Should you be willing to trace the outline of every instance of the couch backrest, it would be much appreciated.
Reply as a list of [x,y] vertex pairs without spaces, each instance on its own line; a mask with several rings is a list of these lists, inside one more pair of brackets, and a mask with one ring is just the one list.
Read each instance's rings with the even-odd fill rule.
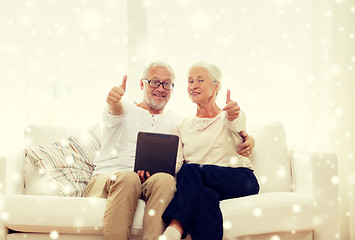
[[72,128],[68,128],[56,126],[42,125],[38,124],[34,124],[27,127],[24,132],[26,147],[41,145],[50,144],[48,143],[60,141],[72,135],[76,135],[80,133],[83,129]]
[[[254,137],[256,144],[250,158],[254,166],[256,175],[259,181],[260,187],[260,192],[281,191],[291,191],[292,187],[291,178],[290,160],[289,153],[286,142],[286,135],[284,127],[281,122],[272,122],[257,127],[249,128],[248,133]],[[26,147],[48,144],[52,142],[60,141],[70,136],[77,135],[83,132],[79,129],[70,129],[66,128],[40,125],[30,125],[25,131]],[[28,161],[26,158],[25,171],[25,194],[55,195],[57,192],[48,189],[48,185],[42,181],[37,172]],[[99,131],[99,126],[95,125],[96,132]]]
[[286,135],[284,125],[280,122],[272,122],[258,127],[252,128],[248,133],[254,137],[256,143],[254,148],[250,157],[255,169],[255,174],[259,181],[260,187],[260,192],[281,191],[291,191],[292,187],[290,159],[289,152],[286,142]]

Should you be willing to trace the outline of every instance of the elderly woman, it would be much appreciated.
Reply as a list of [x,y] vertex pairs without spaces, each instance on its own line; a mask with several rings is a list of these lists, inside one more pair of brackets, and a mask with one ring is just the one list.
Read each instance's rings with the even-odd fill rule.
[[215,65],[204,62],[200,62],[193,65],[189,71],[187,90],[191,100],[197,107],[196,116],[185,119],[177,126],[176,133],[180,137],[179,156],[179,162],[185,161],[177,176],[177,190],[174,197],[165,211],[162,217],[168,227],[161,238],[169,240],[185,238],[189,232],[193,240],[217,240],[223,238],[223,220],[220,208],[220,201],[259,193],[259,185],[253,171],[253,166],[248,158],[237,153],[236,146],[243,142],[243,137],[239,134],[246,129],[246,121],[245,116],[236,102],[230,99],[230,90],[227,91],[226,105],[221,109],[216,103],[216,98],[221,85],[221,72]]

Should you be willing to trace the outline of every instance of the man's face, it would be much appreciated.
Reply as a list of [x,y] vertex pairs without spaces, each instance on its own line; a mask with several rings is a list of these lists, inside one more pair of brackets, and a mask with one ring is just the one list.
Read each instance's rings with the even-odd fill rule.
[[[172,90],[165,90],[161,84],[158,88],[153,88],[148,84],[150,83],[143,81],[145,82],[141,82],[141,86],[143,90],[143,101],[152,109],[156,111],[162,111],[169,100],[171,96]],[[155,81],[168,83],[172,83],[172,76],[170,72],[164,67],[152,67],[149,72],[146,80],[151,81]]]

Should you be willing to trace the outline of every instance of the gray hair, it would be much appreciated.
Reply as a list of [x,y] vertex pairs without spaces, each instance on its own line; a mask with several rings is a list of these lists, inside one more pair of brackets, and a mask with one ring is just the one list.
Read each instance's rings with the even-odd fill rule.
[[201,61],[194,63],[190,68],[188,72],[189,72],[194,68],[200,67],[206,69],[209,76],[215,84],[218,84],[218,87],[217,94],[221,87],[222,74],[220,70],[216,65],[204,61]]
[[172,79],[170,80],[174,81],[175,79],[175,75],[172,68],[166,63],[162,61],[157,61],[150,63],[144,70],[142,76],[142,78],[147,78],[149,73],[150,69],[154,67],[162,67],[168,70],[171,73]]

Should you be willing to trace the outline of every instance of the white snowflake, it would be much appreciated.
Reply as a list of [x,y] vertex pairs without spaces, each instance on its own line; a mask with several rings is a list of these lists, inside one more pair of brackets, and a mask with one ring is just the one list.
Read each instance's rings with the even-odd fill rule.
[[206,30],[209,28],[212,21],[212,17],[211,16],[207,11],[203,10],[198,10],[194,12],[189,16],[189,21],[190,25],[193,29],[201,31]]
[[7,221],[9,219],[9,215],[8,212],[2,212],[1,214],[1,218],[3,221]]
[[339,184],[340,180],[341,179],[337,176],[333,176],[331,179],[331,182],[335,185]]
[[68,185],[66,185],[63,187],[63,191],[67,194],[71,194],[69,193],[73,190],[72,186]]
[[301,206],[298,204],[294,204],[292,207],[292,211],[295,213],[299,213],[301,210]]
[[90,200],[89,201],[91,206],[97,206],[99,201],[98,198],[94,197],[90,197]]
[[254,216],[259,217],[262,215],[262,210],[259,208],[255,208],[253,211]]
[[59,233],[56,231],[51,231],[49,235],[50,235],[50,238],[54,240],[59,238]]
[[237,157],[236,156],[232,156],[234,157],[231,157],[230,162],[231,166],[233,166],[237,165],[239,161]]
[[77,218],[76,220],[75,218],[74,224],[77,228],[78,227],[84,226],[84,222],[83,219]]
[[65,162],[69,165],[72,165],[74,163],[74,159],[73,156],[68,156],[65,158]]
[[148,211],[148,215],[152,217],[155,216],[156,212],[154,209],[152,209]]
[[230,221],[224,221],[223,224],[223,228],[226,230],[228,230],[232,228],[232,222]]
[[60,143],[61,145],[65,147],[65,146],[69,146],[69,141],[67,139],[63,139]]
[[269,239],[272,240],[280,240],[281,239],[278,235],[274,235]]
[[327,10],[329,11],[326,11],[326,16],[328,17],[332,17],[333,16],[333,12],[331,10]]
[[166,240],[168,239],[164,236],[160,236],[158,240]]

